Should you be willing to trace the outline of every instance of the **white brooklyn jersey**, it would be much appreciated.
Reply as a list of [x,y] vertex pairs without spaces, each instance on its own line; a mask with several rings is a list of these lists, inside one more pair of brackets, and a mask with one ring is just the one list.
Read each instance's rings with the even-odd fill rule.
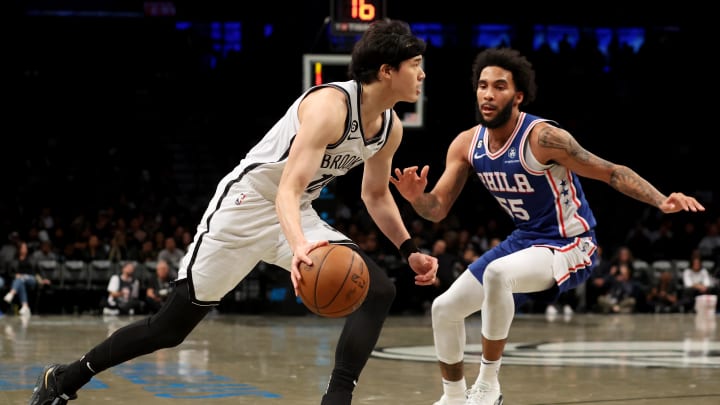
[[250,182],[255,190],[268,200],[274,201],[282,172],[286,164],[290,148],[299,128],[298,108],[301,102],[309,93],[320,88],[332,87],[344,92],[347,98],[348,113],[345,128],[342,134],[338,134],[338,142],[327,145],[321,164],[303,194],[301,203],[306,204],[317,198],[320,194],[322,188],[329,184],[335,177],[344,175],[351,169],[361,164],[376,153],[386,144],[392,125],[392,110],[388,109],[383,114],[383,122],[379,132],[366,138],[363,133],[360,111],[361,93],[361,83],[354,81],[328,83],[313,87],[304,92],[289,108],[285,114],[248,153],[238,166],[244,178]]
[[188,278],[193,301],[200,305],[214,305],[251,272],[258,262],[262,261],[291,270],[293,254],[279,223],[275,205],[278,184],[286,164],[290,148],[299,128],[298,107],[307,94],[320,88],[334,88],[347,94],[347,118],[345,128],[337,134],[337,142],[327,146],[322,161],[302,197],[300,209],[300,219],[304,234],[309,241],[325,240],[339,244],[352,244],[350,238],[328,225],[312,207],[312,201],[320,195],[321,189],[336,177],[343,175],[379,151],[386,143],[392,127],[393,116],[391,108],[383,112],[383,123],[378,133],[364,137],[360,117],[361,85],[353,81],[330,83],[309,89],[292,104],[285,114],[248,153],[233,170],[220,181],[201,221],[194,239],[182,261],[178,274],[178,279]]

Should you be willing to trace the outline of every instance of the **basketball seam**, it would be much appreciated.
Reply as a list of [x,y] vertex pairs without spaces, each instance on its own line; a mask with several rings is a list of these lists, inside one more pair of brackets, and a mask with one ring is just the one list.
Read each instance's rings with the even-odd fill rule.
[[318,266],[317,271],[318,273],[314,281],[315,285],[313,291],[314,291],[313,298],[313,306],[316,310],[316,312],[321,313],[321,307],[318,302],[318,293],[319,289],[318,288],[321,277],[321,272],[324,264],[328,257],[336,247],[335,245],[330,245],[332,246],[326,253],[322,258]]
[[[343,288],[348,281],[349,276],[352,274],[352,270],[356,259],[359,257],[356,252],[352,251],[352,259],[347,269],[346,268],[345,276],[336,293],[330,301],[325,306],[330,306],[337,298],[343,290]],[[347,307],[345,307],[336,311],[324,313],[324,314],[329,315],[346,312],[349,309],[353,309],[352,313],[358,306],[358,302],[354,302],[354,303]],[[364,262],[363,262],[361,267],[365,267]],[[328,251],[328,256],[330,253]],[[361,302],[363,300],[358,300]]]

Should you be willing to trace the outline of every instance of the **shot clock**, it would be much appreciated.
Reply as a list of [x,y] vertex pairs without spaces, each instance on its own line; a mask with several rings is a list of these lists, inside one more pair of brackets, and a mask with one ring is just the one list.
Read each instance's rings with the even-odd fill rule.
[[333,35],[355,35],[362,34],[372,22],[386,17],[386,0],[330,0],[331,16],[331,31]]

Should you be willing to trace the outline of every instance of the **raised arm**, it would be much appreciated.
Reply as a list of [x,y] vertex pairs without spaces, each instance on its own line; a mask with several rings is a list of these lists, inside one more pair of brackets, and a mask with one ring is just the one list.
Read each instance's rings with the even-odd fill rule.
[[674,213],[682,210],[695,212],[706,210],[695,198],[676,191],[667,196],[629,167],[612,163],[593,154],[582,147],[568,131],[562,129],[546,123],[539,123],[533,128],[530,139],[531,149],[537,160],[542,163],[555,162],[565,167],[581,176],[603,181],[618,191],[630,197],[656,207],[665,213]]
[[429,170],[429,166],[424,166],[418,175],[418,166],[409,167],[402,170],[396,168],[394,172],[395,176],[390,179],[400,193],[413,207],[418,214],[429,221],[438,222],[445,218],[464,187],[472,168],[467,158],[468,153],[476,126],[459,134],[452,142],[447,152],[445,169],[432,191],[424,192],[427,182],[427,177]]

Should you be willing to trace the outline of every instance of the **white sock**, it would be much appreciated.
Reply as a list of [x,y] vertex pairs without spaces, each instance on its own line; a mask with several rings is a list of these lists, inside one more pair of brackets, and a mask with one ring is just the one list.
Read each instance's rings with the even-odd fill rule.
[[455,398],[462,397],[464,398],[467,387],[465,377],[458,381],[449,381],[443,378],[442,380],[443,384],[443,388],[444,394],[448,397]]
[[478,376],[476,382],[482,382],[489,385],[493,387],[499,386],[498,376],[502,358],[494,361],[490,361],[484,358],[484,355],[481,359],[480,371]]

